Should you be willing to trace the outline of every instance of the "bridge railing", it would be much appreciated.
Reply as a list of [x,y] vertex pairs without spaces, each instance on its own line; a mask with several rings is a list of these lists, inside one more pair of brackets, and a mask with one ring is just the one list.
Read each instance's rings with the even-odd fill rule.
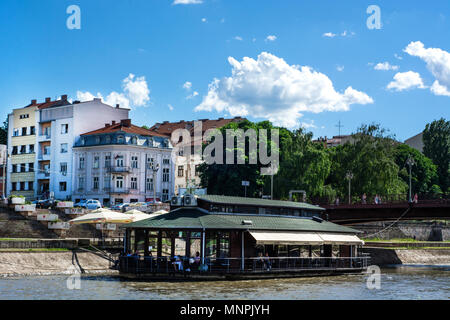
[[[365,199],[362,195],[352,196],[350,203],[348,196],[340,197],[311,197],[308,202],[317,205],[329,206],[331,205],[335,206],[356,205],[372,205],[395,204],[407,204],[409,201],[409,194],[385,194],[381,195],[366,195]],[[417,195],[417,203],[423,204],[426,203],[430,204],[445,203],[450,203],[450,194],[446,193],[438,194],[421,193]],[[412,196],[412,201],[415,202],[415,193]]]

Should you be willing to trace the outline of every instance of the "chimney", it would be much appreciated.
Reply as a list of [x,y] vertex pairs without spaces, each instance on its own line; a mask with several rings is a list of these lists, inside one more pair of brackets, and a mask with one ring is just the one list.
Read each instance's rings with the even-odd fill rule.
[[63,95],[61,96],[61,100],[62,100],[66,101],[68,97],[67,95]]
[[116,121],[114,119],[112,122],[112,125],[115,125],[116,123]]
[[50,96],[49,98],[48,96],[45,100],[46,103],[50,102],[51,100]]
[[111,125],[108,123],[107,123],[105,124],[105,128],[107,128]]
[[125,119],[121,120],[121,125],[127,127],[131,127],[131,119]]
[[223,118],[219,118],[218,121],[223,120],[225,119]]
[[32,99],[34,100],[31,100],[31,104],[33,105],[37,104],[37,100],[36,99]]

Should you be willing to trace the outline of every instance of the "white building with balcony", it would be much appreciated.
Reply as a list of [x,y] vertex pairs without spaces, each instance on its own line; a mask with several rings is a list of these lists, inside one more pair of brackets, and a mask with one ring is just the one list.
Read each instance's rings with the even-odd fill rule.
[[159,201],[166,201],[174,195],[174,164],[171,157],[172,148],[169,137],[131,124],[131,120],[127,119],[118,123],[114,121],[97,130],[82,134],[73,147],[73,159],[74,167],[72,183],[73,195],[73,201],[84,199],[96,199],[106,206],[129,202],[136,202],[153,201],[154,197]]

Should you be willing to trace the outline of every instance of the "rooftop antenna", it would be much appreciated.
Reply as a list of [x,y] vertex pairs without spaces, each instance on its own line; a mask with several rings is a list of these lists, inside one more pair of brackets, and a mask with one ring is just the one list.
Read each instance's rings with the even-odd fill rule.
[[338,126],[339,134],[339,138],[341,135],[341,128],[344,127],[341,123],[340,119],[338,123],[336,126],[337,128]]

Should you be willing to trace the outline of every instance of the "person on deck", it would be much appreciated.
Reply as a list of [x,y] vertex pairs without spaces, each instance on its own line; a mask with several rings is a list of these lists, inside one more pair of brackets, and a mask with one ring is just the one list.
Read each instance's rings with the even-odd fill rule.
[[271,269],[271,263],[268,252],[265,253],[264,261],[265,269],[266,267],[267,271],[270,271]]

